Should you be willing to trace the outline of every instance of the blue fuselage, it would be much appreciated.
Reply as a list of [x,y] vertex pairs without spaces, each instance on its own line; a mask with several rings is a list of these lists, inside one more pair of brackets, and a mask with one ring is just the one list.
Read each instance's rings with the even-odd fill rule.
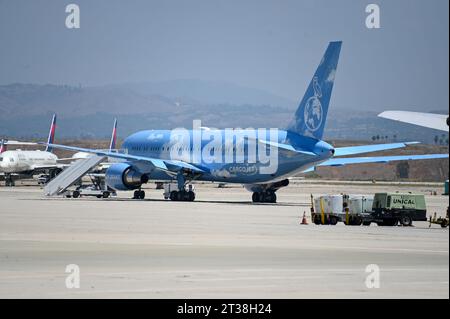
[[[162,159],[166,161],[181,161],[194,165],[205,172],[195,178],[198,180],[248,184],[271,182],[287,178],[314,166],[332,157],[334,153],[333,147],[326,142],[309,137],[299,135],[288,131],[280,130],[271,133],[267,130],[262,131],[248,130],[235,130],[234,136],[230,138],[229,130],[186,130],[179,134],[169,130],[153,130],[141,131],[131,135],[123,142],[122,151],[132,155]],[[170,180],[174,177],[160,170],[154,170],[148,165],[134,163],[139,169],[141,173],[146,174],[153,180]]]

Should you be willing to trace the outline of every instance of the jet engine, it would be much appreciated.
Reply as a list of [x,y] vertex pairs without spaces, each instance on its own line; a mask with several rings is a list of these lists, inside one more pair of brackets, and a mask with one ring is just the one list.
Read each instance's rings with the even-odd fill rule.
[[110,166],[107,170],[105,175],[105,179],[108,186],[114,189],[119,190],[131,190],[140,188],[142,184],[147,183],[148,181],[148,176],[137,171],[130,165],[126,163],[118,163]]

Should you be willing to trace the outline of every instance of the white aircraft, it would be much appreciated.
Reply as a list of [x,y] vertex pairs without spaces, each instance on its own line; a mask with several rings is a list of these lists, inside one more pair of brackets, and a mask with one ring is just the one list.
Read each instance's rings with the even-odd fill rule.
[[[0,153],[0,174],[4,176],[5,182],[5,186],[15,186],[15,179],[32,178],[34,174],[44,173],[52,177],[56,176],[66,165],[58,164],[59,159],[56,155],[52,153],[52,147],[47,145],[45,151],[35,150],[15,150],[7,151],[7,145],[35,145],[36,143],[21,142],[15,141],[3,141],[1,142]],[[48,141],[54,141],[54,138],[56,126],[56,115],[53,115],[49,134]]]
[[438,114],[417,112],[403,111],[385,111],[377,115],[380,117],[393,120],[416,125],[434,129],[449,132],[449,116],[444,114]]

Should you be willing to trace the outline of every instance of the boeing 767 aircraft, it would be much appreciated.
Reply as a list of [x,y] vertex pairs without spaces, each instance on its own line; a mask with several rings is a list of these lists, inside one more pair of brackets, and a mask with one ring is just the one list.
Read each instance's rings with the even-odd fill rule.
[[51,144],[46,144],[51,147],[94,154],[98,156],[116,158],[122,161],[111,165],[106,172],[106,181],[109,186],[117,190],[134,190],[134,198],[144,198],[145,194],[141,189],[142,185],[150,180],[177,181],[179,190],[170,193],[170,199],[181,201],[192,201],[196,198],[193,190],[186,190],[186,185],[193,180],[243,184],[247,190],[253,192],[252,202],[276,202],[276,191],[289,184],[289,177],[312,170],[318,166],[342,166],[347,164],[370,163],[386,163],[391,161],[448,158],[448,154],[366,157],[342,157],[358,154],[405,147],[409,143],[398,143],[336,148],[322,140],[330,100],[335,79],[342,42],[330,42],[322,59],[290,124],[284,129],[269,129],[221,130],[198,127],[191,130],[149,130],[137,132],[125,139],[120,152],[115,152]]

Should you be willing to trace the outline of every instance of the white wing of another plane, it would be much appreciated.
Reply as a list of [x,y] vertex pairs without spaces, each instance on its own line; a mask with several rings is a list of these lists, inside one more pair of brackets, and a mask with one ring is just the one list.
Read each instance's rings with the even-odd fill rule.
[[440,114],[427,113],[404,111],[386,111],[377,115],[380,117],[397,121],[408,123],[425,127],[439,130],[449,132],[448,119],[448,115]]
[[6,145],[39,145],[35,142],[28,142],[16,141],[4,140],[4,142],[2,142]]

